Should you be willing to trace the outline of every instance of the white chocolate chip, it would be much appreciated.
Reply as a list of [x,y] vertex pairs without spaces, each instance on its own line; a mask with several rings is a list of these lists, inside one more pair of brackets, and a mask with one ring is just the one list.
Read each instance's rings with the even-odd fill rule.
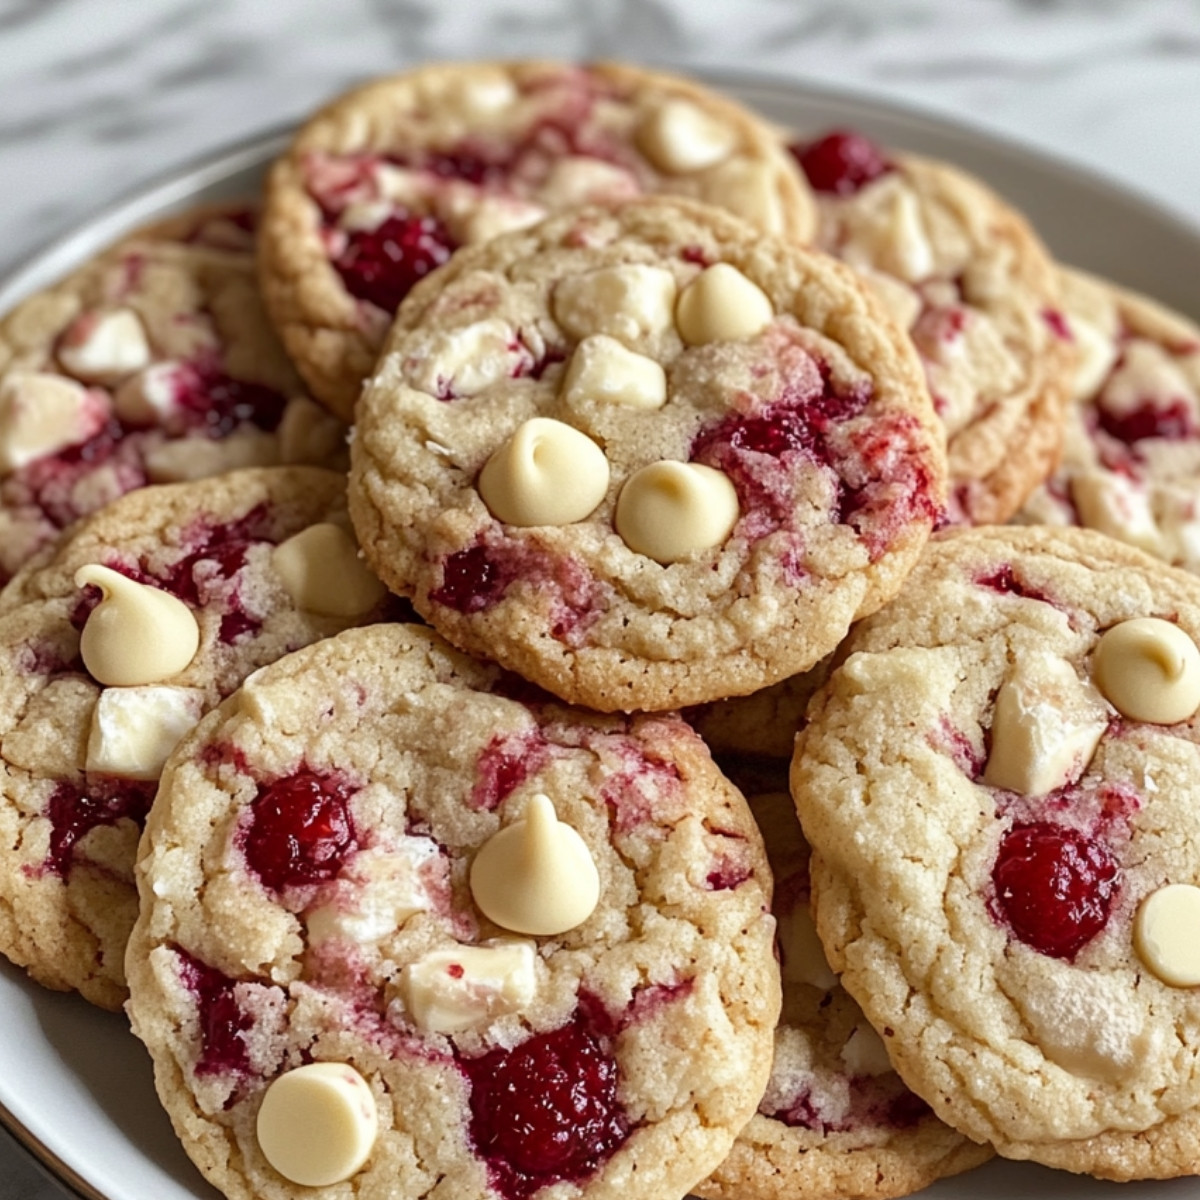
[[307,1187],[326,1187],[352,1178],[363,1166],[371,1155],[378,1133],[378,1107],[368,1082],[351,1065],[332,1062],[314,1062],[289,1070],[275,1079],[265,1091],[256,1121],[257,1140],[264,1157],[277,1172],[292,1183]]
[[378,228],[394,211],[394,203],[385,199],[371,199],[348,204],[337,217],[337,224],[340,229],[352,232],[370,232]]
[[553,802],[539,793],[531,798],[520,818],[498,831],[478,850],[470,870],[470,888],[478,908],[494,923],[519,934],[548,935],[563,933],[583,923],[595,909],[600,893],[599,874],[587,845],[575,829],[557,819]]
[[101,394],[91,392],[72,380],[51,373],[12,371],[0,383],[0,475],[17,470],[36,460],[87,440],[102,428],[109,414],[108,402]]
[[934,250],[924,226],[920,202],[911,188],[905,185],[902,176],[896,175],[875,188],[867,189],[846,212],[847,227],[838,257],[857,270],[864,266],[871,267],[911,284],[920,283],[935,272]]
[[703,465],[662,460],[640,469],[626,481],[618,497],[615,518],[617,532],[631,549],[664,564],[674,562],[691,554],[713,548],[724,542],[737,522],[740,512],[736,490],[726,475],[717,469]]
[[639,194],[640,188],[636,178],[628,170],[603,160],[589,157],[567,156],[556,161],[538,194],[543,202],[556,210],[591,203],[614,203],[633,198]]
[[179,364],[175,362],[161,362],[149,366],[126,379],[115,391],[113,397],[113,409],[122,420],[134,425],[158,425],[180,408]]
[[1093,676],[1099,689],[1121,714],[1133,720],[1169,725],[1189,719],[1200,706],[1200,652],[1192,638],[1176,625],[1160,618],[1146,617],[1124,621],[1106,631],[1097,644],[1093,661]]
[[676,283],[673,275],[665,269],[641,264],[626,264],[568,276],[559,281],[553,293],[554,317],[567,333],[579,340],[593,334],[606,334],[632,346],[671,329],[676,296]]
[[1189,988],[1200,985],[1200,888],[1189,884],[1172,884],[1157,889],[1143,900],[1137,911],[1133,933],[1134,945],[1140,958],[1160,980],[1172,987]]
[[163,765],[178,743],[198,722],[204,711],[205,693],[198,689],[163,686],[105,688],[100,694],[93,710],[87,749],[86,771],[133,779],[154,780],[159,779]]
[[1142,484],[1125,476],[1100,470],[1075,472],[1070,481],[1071,497],[1083,525],[1161,557],[1165,549],[1165,541],[1152,510],[1149,498]]
[[430,181],[422,173],[382,161],[374,169],[373,178],[378,197],[385,205],[380,221],[391,213],[397,206],[412,209],[423,208],[431,190]]
[[855,1026],[840,1053],[840,1057],[848,1073],[853,1077],[878,1076],[894,1070],[883,1041],[871,1026],[863,1022]]
[[519,1012],[529,1005],[536,993],[535,944],[526,940],[498,939],[490,943],[434,951],[405,966],[401,974],[400,989],[406,1005],[418,1027],[437,1033],[454,1033],[474,1027],[507,1013]]
[[107,313],[83,315],[68,329],[58,347],[57,356],[63,368],[77,378],[90,383],[110,384],[150,364],[151,354],[145,331],[136,313],[129,309],[117,309]]
[[538,417],[525,421],[491,456],[479,474],[478,491],[495,518],[515,526],[564,525],[585,519],[599,505],[607,491],[610,473],[608,461],[602,449],[584,433],[560,421]]
[[830,967],[817,934],[808,904],[797,904],[788,912],[779,915],[777,933],[781,954],[783,979],[792,984],[807,984],[823,992],[831,990],[837,984],[837,977]]
[[1030,796],[1043,796],[1082,776],[1108,726],[1109,710],[1092,682],[1081,679],[1068,661],[1048,651],[1028,650],[1021,656],[997,693],[991,728],[991,749],[983,777],[984,784]]
[[274,548],[271,558],[272,564],[294,604],[301,610],[337,617],[360,617],[378,605],[386,594],[386,588],[366,566],[351,535],[339,526],[331,523],[319,523],[307,527]]
[[687,100],[672,97],[649,111],[638,126],[636,137],[639,147],[660,170],[673,174],[684,174],[710,167],[727,158],[737,142],[737,132],[731,127]]
[[500,318],[491,318],[459,329],[430,332],[415,345],[403,362],[402,373],[406,381],[414,388],[440,398],[474,396],[500,380],[512,377],[530,358],[529,352],[520,342],[511,326]]
[[471,197],[453,212],[447,212],[445,219],[449,231],[461,244],[473,244],[486,241],[505,233],[529,227],[542,220],[547,214],[547,209],[541,205],[521,198],[504,196],[480,196],[473,188]]
[[716,341],[735,340],[752,337],[762,331],[775,317],[771,301],[763,291],[734,266],[726,263],[717,263],[706,268],[681,291],[676,309],[676,322],[680,335],[687,344],[697,346]]
[[430,909],[432,902],[425,878],[428,869],[439,857],[438,845],[428,837],[412,836],[391,847],[372,847],[356,854],[347,862],[339,876],[338,888],[331,902],[311,909],[305,918],[310,944],[317,945],[330,940],[345,940],[361,945],[376,942],[392,934],[414,915]]
[[1073,377],[1073,399],[1080,401],[1089,400],[1098,392],[1110,373],[1119,355],[1118,340],[1091,322],[1072,313],[1068,315],[1068,324],[1076,356]]
[[102,592],[101,600],[88,616],[81,636],[80,649],[85,667],[96,680],[104,685],[135,686],[160,682],[187,668],[196,654],[200,639],[198,622],[189,607],[165,590],[137,582],[116,571],[96,563],[80,567],[73,576],[76,587],[95,586]]
[[620,341],[604,335],[596,335],[584,339],[575,349],[565,374],[563,385],[563,400],[569,406],[574,407],[590,401],[648,410],[661,408],[667,400],[667,384],[665,371],[657,361],[627,349]]
[[782,233],[785,227],[785,216],[776,173],[770,165],[737,154],[705,173],[701,183],[702,197],[708,202],[731,211],[756,225],[760,229],[770,233]]
[[286,465],[299,464],[328,465],[345,446],[348,432],[346,425],[314,401],[306,397],[296,397],[288,401],[276,434],[279,443],[280,461]]

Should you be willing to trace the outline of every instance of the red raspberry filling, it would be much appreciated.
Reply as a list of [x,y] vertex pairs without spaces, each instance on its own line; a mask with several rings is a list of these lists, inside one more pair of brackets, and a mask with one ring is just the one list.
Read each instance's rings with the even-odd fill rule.
[[335,878],[346,856],[358,848],[358,840],[349,808],[350,800],[359,789],[344,779],[305,770],[261,787],[250,807],[250,819],[243,832],[242,849],[248,864],[267,888],[279,894],[296,887],[318,884]]
[[251,1068],[243,1034],[254,1026],[252,1017],[241,1010],[234,993],[235,981],[214,968],[181,951],[177,951],[180,962],[179,973],[181,981],[194,997],[197,1008],[201,1047],[195,1068],[197,1077],[228,1073],[247,1074]]
[[333,263],[349,293],[358,299],[366,301],[388,313],[394,313],[406,295],[419,280],[447,261],[457,246],[441,222],[431,216],[419,216],[400,209],[372,230],[357,230],[350,233],[345,248]]
[[60,781],[54,788],[43,812],[50,823],[49,847],[38,873],[48,872],[66,879],[75,861],[75,846],[93,829],[114,824],[123,819],[129,819],[142,829],[157,788],[156,783],[96,776],[81,784]]
[[1037,601],[1057,606],[1055,600],[1047,593],[1025,582],[1017,576],[1012,565],[1005,563],[992,570],[977,575],[974,580],[977,585],[999,593]]
[[1019,940],[1044,955],[1072,962],[1082,948],[1105,928],[1121,879],[1121,870],[1111,851],[1102,843],[1074,829],[1045,822],[1015,826],[1001,841],[992,875],[995,892],[995,908]]
[[632,1126],[618,1099],[619,1067],[613,1057],[609,1037],[599,1031],[581,1006],[563,1027],[534,1035],[513,1049],[498,1048],[476,1058],[459,1060],[470,1083],[470,1133],[477,1154],[486,1161],[491,1185],[507,1200],[526,1200],[539,1189],[563,1181],[580,1184],[598,1171],[628,1137]]
[[860,133],[847,130],[836,130],[813,142],[792,144],[789,148],[814,190],[843,197],[853,195],[869,183],[895,169],[881,148]]
[[199,432],[215,440],[226,438],[242,426],[251,425],[266,432],[274,432],[281,422],[288,399],[274,389],[262,384],[239,379],[229,375],[214,363],[182,363],[173,380],[173,397],[188,432]]
[[849,1079],[849,1106],[847,1111],[835,1119],[823,1111],[819,1095],[811,1088],[805,1088],[783,1109],[773,1111],[761,1106],[759,1112],[790,1127],[798,1127],[825,1135],[869,1127],[909,1129],[933,1113],[926,1102],[908,1090],[896,1074],[888,1072],[878,1076],[854,1076]]
[[1105,407],[1103,393],[1095,406],[1099,428],[1128,446],[1145,439],[1183,440],[1195,438],[1200,432],[1196,426],[1190,406],[1184,400],[1176,400],[1160,406],[1148,401],[1131,410],[1118,412]]
[[486,747],[476,762],[476,780],[468,803],[474,810],[492,811],[532,775],[541,770],[549,757],[549,747],[539,729],[527,733],[495,736]]

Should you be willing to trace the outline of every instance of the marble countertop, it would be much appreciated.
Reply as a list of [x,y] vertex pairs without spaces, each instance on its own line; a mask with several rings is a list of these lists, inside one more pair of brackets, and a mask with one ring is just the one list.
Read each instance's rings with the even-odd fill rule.
[[[300,117],[321,101],[365,77],[425,59],[513,56],[624,57],[681,68],[708,67],[756,71],[899,102],[1015,138],[1135,189],[1200,227],[1200,4],[1193,0],[336,0],[53,0],[0,0],[0,275],[111,201],[199,155]],[[65,1193],[0,1134],[0,1196],[5,1200],[60,1200]]]

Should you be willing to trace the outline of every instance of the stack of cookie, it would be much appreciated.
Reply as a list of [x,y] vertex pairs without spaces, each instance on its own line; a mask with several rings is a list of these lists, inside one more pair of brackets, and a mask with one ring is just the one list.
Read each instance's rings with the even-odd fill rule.
[[154,1060],[159,1093],[190,1156],[227,1196],[491,1194],[750,1198],[899,1196],[1000,1153],[1119,1179],[1197,1170],[1187,1121],[1200,1102],[1193,920],[1200,872],[1188,826],[1200,676],[1200,583],[1112,537],[1191,564],[1190,439],[1200,427],[1200,341],[1182,319],[1056,267],[1020,215],[956,169],[885,151],[849,131],[792,144],[756,115],[690,81],[630,66],[531,62],[427,67],[359,88],[311,118],[272,171],[260,209],[196,213],[136,234],[0,323],[0,528],[4,867],[0,874],[0,950],[42,983],[127,1012]]

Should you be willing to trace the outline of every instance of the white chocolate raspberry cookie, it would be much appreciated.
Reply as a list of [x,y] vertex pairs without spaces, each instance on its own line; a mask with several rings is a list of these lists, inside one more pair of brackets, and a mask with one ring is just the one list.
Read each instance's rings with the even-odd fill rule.
[[1088,530],[1008,527],[936,537],[899,598],[852,633],[845,658],[810,706],[792,764],[792,791],[813,852],[812,875],[818,929],[832,965],[885,1041],[899,1073],[942,1119],[1007,1156],[1113,1179],[1170,1177],[1194,1173],[1200,1146],[1200,1061],[1193,1032],[1200,1021],[1192,916],[1200,877],[1200,718],[1200,582],[1132,548]]
[[1034,231],[1021,216],[978,181],[950,165],[883,150],[858,133],[838,130],[814,141],[797,142],[791,147],[816,194],[820,220],[816,244],[858,270],[908,331],[922,358],[933,400],[948,435],[951,521],[981,524],[1006,521],[1057,462],[1072,357],[1058,311],[1056,270]]
[[1078,354],[1061,463],[1054,475],[1028,500],[1017,519],[1023,523],[1077,524],[1103,532],[1195,573],[1200,571],[1200,326],[1149,299],[1077,271],[1062,268],[1062,307],[1066,328]]
[[244,208],[199,210],[132,234],[59,283],[25,300],[0,321],[0,583],[66,526],[134,488],[209,476],[237,468],[281,464],[344,465],[344,427],[308,397],[266,319],[257,290],[254,261],[254,211]]
[[753,691],[811,667],[837,644],[851,623],[894,595],[943,509],[943,443],[912,347],[846,267],[792,243],[766,238],[721,210],[663,197],[569,213],[463,252],[407,298],[360,404],[352,455],[351,510],[363,549],[378,572],[454,644],[499,662],[562,697],[603,711],[671,708]]
[[[361,1200],[435,1194],[525,1200],[537,1193],[619,1200],[636,1180],[639,1198],[676,1200],[721,1161],[764,1090],[780,997],[768,874],[761,839],[741,794],[718,772],[697,736],[677,716],[602,717],[553,702],[496,668],[455,653],[434,632],[410,625],[383,625],[331,637],[259,672],[196,729],[169,762],[138,860],[142,912],[129,944],[130,1018],[155,1060],[157,1087],[190,1156],[230,1198],[308,1196],[307,1185],[342,1183]],[[310,1144],[321,1113],[331,1113],[333,1137]]]
[[880,1199],[907,1195],[936,1180],[974,1167],[992,1157],[992,1149],[974,1144],[939,1121],[925,1103],[907,1089],[892,1068],[883,1043],[831,970],[818,940],[809,909],[808,848],[803,839],[791,799],[786,792],[753,796],[749,803],[763,835],[775,881],[773,906],[783,978],[783,1002],[770,1081],[757,1113],[740,1134],[728,1159],[693,1192],[707,1200],[840,1200],[845,1196]]
[[768,232],[806,240],[815,228],[815,209],[802,176],[766,122],[733,101],[684,78],[623,64],[531,62],[432,64],[358,88],[322,109],[306,123],[270,176],[260,253],[267,308],[315,395],[348,421],[364,380],[369,375],[393,314],[410,287],[459,248],[537,222],[552,212],[588,203],[616,204],[647,193],[679,194],[726,207]]
[[195,482],[140,489],[75,525],[48,558],[21,571],[5,590],[0,629],[0,951],[47,987],[77,990],[97,1005],[116,1009],[124,998],[123,948],[137,911],[133,869],[137,839],[164,761],[181,736],[251,671],[308,642],[399,609],[357,558],[345,511],[343,474],[313,468],[256,468]]

